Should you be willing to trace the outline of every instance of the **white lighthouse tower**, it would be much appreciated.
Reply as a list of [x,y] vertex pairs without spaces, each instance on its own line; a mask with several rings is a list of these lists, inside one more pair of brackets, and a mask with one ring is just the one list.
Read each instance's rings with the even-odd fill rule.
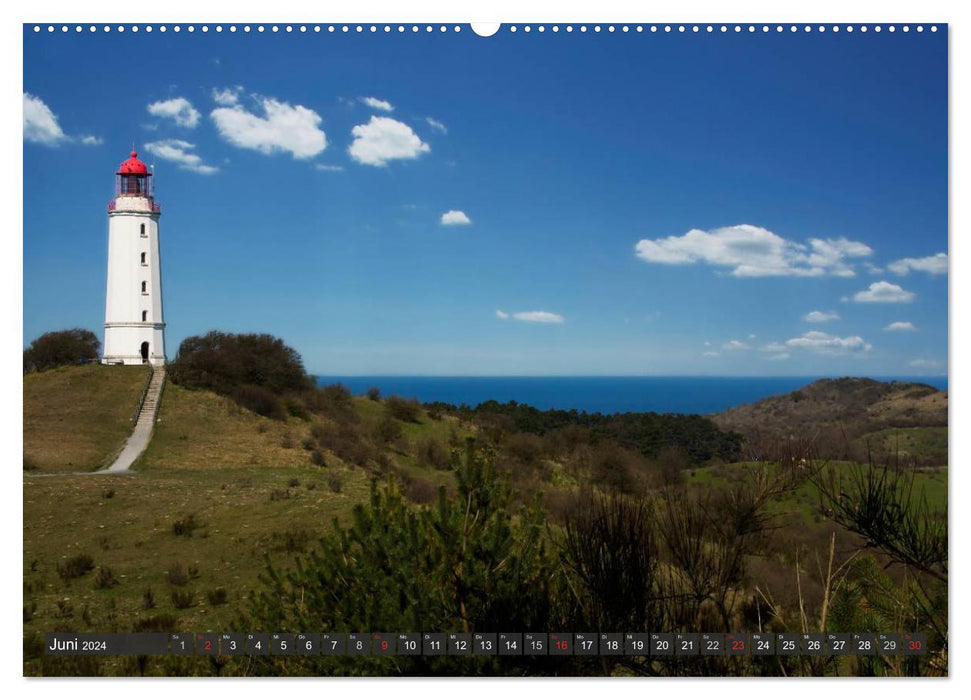
[[103,364],[165,364],[165,359],[158,223],[161,211],[153,196],[152,175],[133,149],[130,158],[122,163],[116,175],[115,197],[108,205],[109,222],[107,283]]

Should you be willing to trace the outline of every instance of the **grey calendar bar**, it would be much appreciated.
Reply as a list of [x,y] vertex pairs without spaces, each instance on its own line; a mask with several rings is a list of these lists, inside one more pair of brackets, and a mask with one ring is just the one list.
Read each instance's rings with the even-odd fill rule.
[[163,633],[52,633],[45,635],[45,654],[53,656],[62,655],[166,655],[169,651],[168,641],[170,635]]

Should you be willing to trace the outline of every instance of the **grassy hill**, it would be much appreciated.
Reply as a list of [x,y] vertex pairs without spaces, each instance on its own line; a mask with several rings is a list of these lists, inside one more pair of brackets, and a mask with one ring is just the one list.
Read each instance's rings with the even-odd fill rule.
[[131,418],[148,375],[148,368],[139,366],[117,367],[89,364],[82,366],[70,366],[25,375],[23,382],[23,433],[25,469],[30,465],[39,472],[91,471],[103,466],[120,450],[132,429]]
[[814,444],[818,455],[829,458],[866,460],[868,455],[881,464],[903,458],[905,463],[916,461],[919,466],[938,466],[947,464],[948,394],[926,384],[903,382],[882,382],[865,378],[820,379],[796,391],[730,409],[710,417],[720,428],[742,433],[751,449],[766,440],[791,439]]

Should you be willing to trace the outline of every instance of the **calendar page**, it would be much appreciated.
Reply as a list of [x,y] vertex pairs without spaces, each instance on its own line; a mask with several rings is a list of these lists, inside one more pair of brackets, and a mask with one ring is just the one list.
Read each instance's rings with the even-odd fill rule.
[[24,22],[23,40],[23,675],[31,677],[738,677],[948,677],[948,501],[949,434],[948,41],[947,22],[564,22],[378,22],[308,21],[298,22]]

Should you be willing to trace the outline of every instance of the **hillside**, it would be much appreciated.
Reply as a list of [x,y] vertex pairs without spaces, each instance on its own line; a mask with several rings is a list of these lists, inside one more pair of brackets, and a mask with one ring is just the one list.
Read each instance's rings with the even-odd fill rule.
[[905,446],[905,455],[934,463],[946,462],[947,447],[948,403],[947,393],[925,384],[906,382],[882,382],[866,378],[821,379],[791,393],[769,397],[758,402],[737,407],[710,417],[719,427],[743,434],[749,449],[766,440],[792,439],[813,444],[818,454],[823,457],[864,459],[867,445],[881,454],[875,457],[880,460],[892,452],[898,455],[901,445]]
[[121,448],[133,428],[130,421],[148,374],[147,367],[108,367],[97,364],[70,366],[25,375],[23,379],[23,431],[25,470],[29,464],[37,472],[91,471],[102,466]]

